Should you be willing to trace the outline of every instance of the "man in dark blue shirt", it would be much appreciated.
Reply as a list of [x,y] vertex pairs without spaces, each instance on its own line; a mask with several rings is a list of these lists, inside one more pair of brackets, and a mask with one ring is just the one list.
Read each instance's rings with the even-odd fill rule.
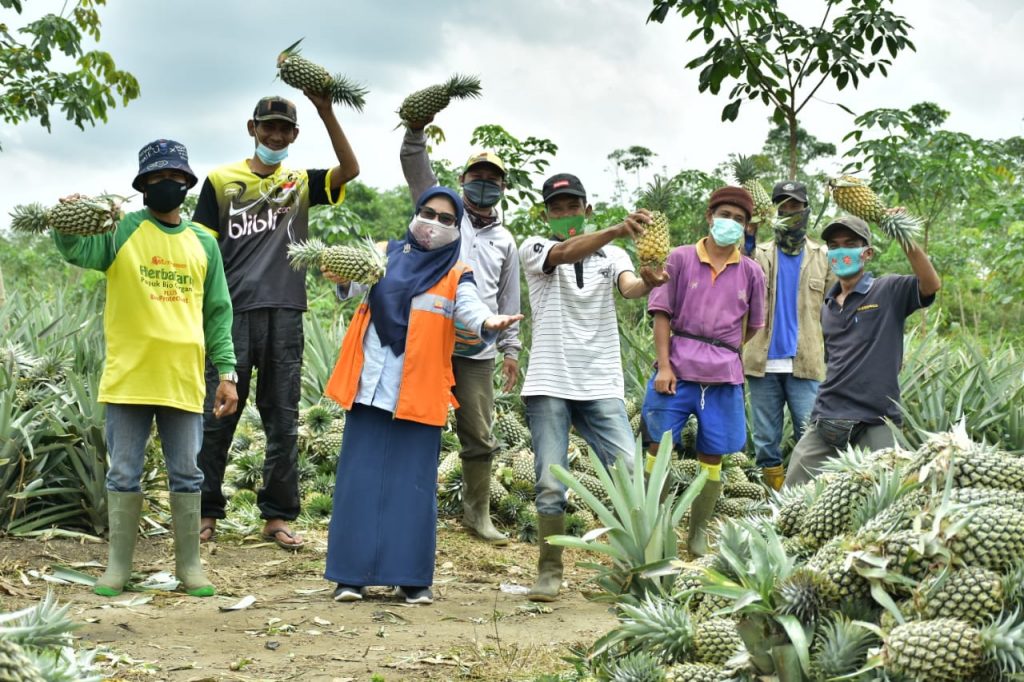
[[901,423],[899,373],[903,358],[903,338],[906,318],[917,309],[931,305],[941,285],[940,279],[923,249],[912,243],[904,248],[914,275],[888,275],[876,278],[864,268],[873,256],[870,229],[864,221],[851,215],[834,219],[821,234],[828,247],[829,266],[840,281],[827,293],[821,312],[827,364],[825,381],[821,385],[811,416],[811,423],[792,453],[785,481],[787,487],[813,479],[827,460],[851,445],[873,450],[894,445],[894,437],[885,421]]

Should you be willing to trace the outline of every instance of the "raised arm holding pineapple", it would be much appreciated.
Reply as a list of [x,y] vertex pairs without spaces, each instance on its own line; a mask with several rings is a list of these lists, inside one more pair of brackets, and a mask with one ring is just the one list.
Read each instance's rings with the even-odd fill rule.
[[[294,170],[281,165],[299,134],[296,105],[283,97],[260,98],[245,127],[255,149],[250,158],[213,169],[203,185],[193,218],[217,235],[234,309],[234,337],[238,361],[239,402],[243,408],[249,394],[253,369],[259,369],[259,406],[267,439],[263,484],[257,496],[264,524],[262,535],[285,549],[299,549],[304,541],[287,524],[298,516],[300,507],[297,466],[297,405],[301,380],[302,314],[306,308],[305,271],[291,269],[287,253],[308,240],[308,213],[312,205],[336,205],[344,200],[346,183],[359,175],[359,165],[331,105],[342,89],[310,78],[294,81],[304,87],[326,130],[337,165],[329,169]],[[214,368],[207,367],[208,390],[203,442],[199,460],[203,472],[202,539],[214,537],[217,520],[224,517],[226,501],[221,489],[229,448],[239,419],[215,420],[212,410],[212,387],[218,379]],[[313,71],[293,55],[281,60],[281,76],[287,82],[293,82],[289,69]],[[367,265],[365,276],[370,278],[384,266],[376,261]],[[321,258],[315,248],[305,245],[307,263]]]
[[[459,329],[458,334],[468,342],[457,342],[452,362],[455,384],[454,393],[459,404],[455,412],[456,430],[461,447],[463,525],[470,533],[493,545],[506,545],[509,538],[494,527],[490,514],[491,463],[500,446],[493,435],[494,419],[494,397],[493,368],[500,354],[505,392],[514,391],[519,375],[518,356],[522,346],[519,336],[519,324],[513,324],[499,334],[494,344],[484,344],[468,330]],[[506,187],[506,169],[503,160],[495,154],[484,151],[473,154],[467,161],[459,178],[465,211],[459,225],[461,236],[461,259],[472,267],[480,297],[494,314],[517,315],[520,311],[519,257],[514,237],[504,225],[499,205]],[[479,93],[479,80],[455,75],[445,86],[432,86],[408,96],[398,110],[406,129],[400,153],[403,172],[414,200],[427,188],[437,183],[427,152],[423,128],[455,97],[476,97]]]
[[[916,310],[930,306],[941,286],[941,281],[926,254],[906,235],[900,240],[914,274],[875,277],[865,269],[874,254],[871,231],[863,220],[855,216],[842,216],[833,220],[822,232],[822,239],[827,243],[829,266],[839,281],[827,292],[821,312],[822,329],[827,360],[826,377],[820,387],[808,426],[793,451],[785,481],[785,486],[798,485],[816,476],[826,461],[852,445],[873,450],[893,446],[894,438],[888,423],[901,424],[899,372],[902,365],[905,321]],[[894,226],[900,219],[901,209],[891,209],[883,220]]]

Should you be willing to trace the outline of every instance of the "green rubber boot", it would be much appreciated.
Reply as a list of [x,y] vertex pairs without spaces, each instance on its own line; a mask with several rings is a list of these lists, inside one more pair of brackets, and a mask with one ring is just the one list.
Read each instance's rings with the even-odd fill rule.
[[508,545],[509,537],[496,529],[491,520],[490,509],[491,460],[487,458],[462,460],[463,486],[462,504],[463,508],[462,523],[470,532],[491,545],[500,546]]
[[714,511],[715,505],[721,494],[723,483],[719,480],[707,480],[702,490],[693,503],[690,509],[690,517],[688,530],[687,549],[692,557],[701,557],[707,553],[707,528]]
[[175,550],[175,575],[181,582],[184,589],[190,596],[207,597],[217,594],[213,585],[206,577],[200,559],[200,503],[201,493],[179,493],[171,492],[170,496]]
[[538,514],[539,555],[538,568],[538,575],[535,583],[528,594],[528,600],[539,602],[550,602],[556,600],[559,595],[563,574],[562,552],[564,547],[552,545],[546,542],[546,538],[553,535],[560,535],[565,533],[565,514],[550,515]]
[[112,597],[121,594],[132,573],[132,564],[143,500],[143,494],[139,492],[123,492],[107,491],[109,538],[109,553],[107,569],[94,586],[94,593],[101,596]]

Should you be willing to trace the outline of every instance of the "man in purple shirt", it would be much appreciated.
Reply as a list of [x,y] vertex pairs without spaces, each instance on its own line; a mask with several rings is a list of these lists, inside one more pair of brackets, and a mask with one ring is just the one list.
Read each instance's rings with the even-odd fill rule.
[[711,233],[693,245],[681,246],[671,252],[666,264],[669,283],[652,291],[647,310],[653,315],[657,369],[645,395],[643,417],[649,431],[654,439],[669,430],[675,439],[691,414],[698,418],[697,450],[701,468],[708,470],[708,481],[691,508],[687,546],[691,556],[703,556],[707,550],[707,525],[721,491],[721,456],[743,449],[746,438],[745,413],[743,392],[744,374],[739,348],[765,324],[765,282],[762,269],[752,260],[741,254],[738,246],[753,212],[753,200],[745,188],[723,187],[712,192],[706,217]]

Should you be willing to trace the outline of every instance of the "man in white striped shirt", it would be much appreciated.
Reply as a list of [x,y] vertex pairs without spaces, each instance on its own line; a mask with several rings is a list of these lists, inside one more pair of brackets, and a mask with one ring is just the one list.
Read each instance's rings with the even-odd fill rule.
[[564,533],[566,489],[549,471],[552,463],[567,467],[568,432],[574,425],[607,467],[621,456],[628,467],[635,444],[625,411],[623,382],[614,294],[615,287],[625,298],[640,298],[668,279],[664,272],[643,268],[638,277],[625,250],[610,243],[617,238],[633,239],[641,235],[650,219],[646,209],[630,214],[622,223],[584,235],[582,226],[592,213],[581,180],[570,174],[558,174],[546,180],[542,189],[546,217],[552,236],[527,238],[518,250],[528,286],[533,330],[531,351],[522,394],[535,452],[536,496],[540,550],[537,581],[527,597],[534,601],[552,601],[558,596],[563,570],[560,548],[545,543],[545,537]]

